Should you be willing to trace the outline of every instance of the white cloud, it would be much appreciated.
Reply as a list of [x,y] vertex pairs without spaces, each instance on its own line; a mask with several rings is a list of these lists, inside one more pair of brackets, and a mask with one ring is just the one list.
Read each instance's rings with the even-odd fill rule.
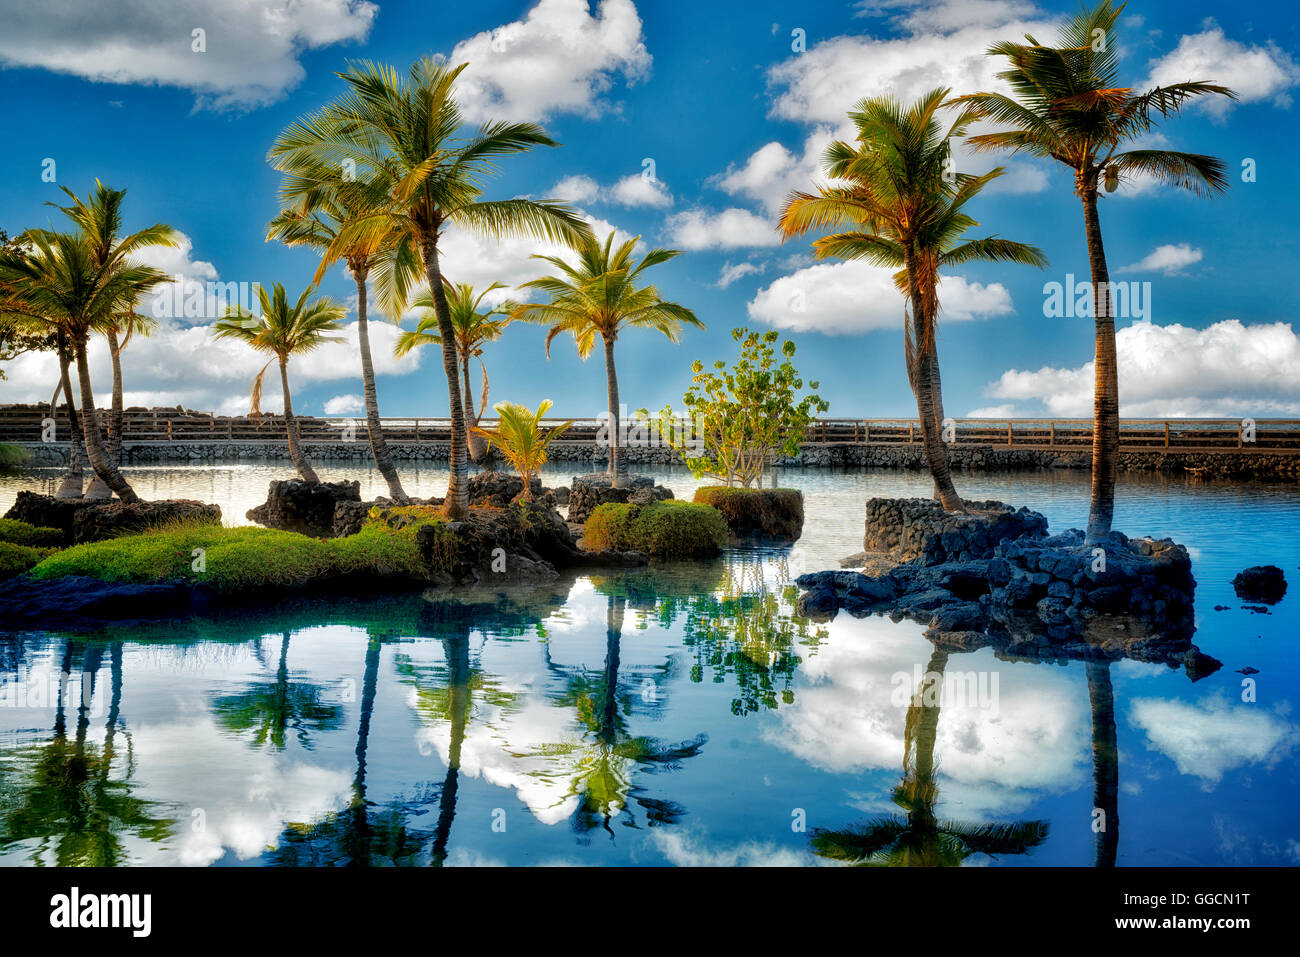
[[1167,244],[1159,246],[1141,260],[1119,270],[1121,272],[1161,272],[1167,275],[1174,275],[1183,271],[1186,267],[1202,260],[1204,254],[1200,248],[1194,248],[1183,242],[1182,244]]
[[777,141],[769,142],[752,154],[744,164],[730,167],[718,180],[718,185],[729,194],[745,197],[760,202],[769,215],[775,216],[781,211],[791,190],[810,191],[826,181],[822,173],[822,156],[826,147],[836,137],[829,126],[819,126],[807,136],[801,152],[796,154]]
[[[1209,19],[1200,33],[1182,36],[1173,51],[1151,62],[1145,88],[1189,81],[1207,81],[1227,86],[1237,93],[1241,102],[1271,101],[1276,106],[1289,107],[1291,103],[1290,88],[1300,81],[1300,66],[1284,51],[1272,43],[1252,46],[1227,38],[1222,28]],[[1207,96],[1191,102],[1217,116],[1224,116],[1231,108],[1231,101],[1222,96]]]
[[571,203],[583,203],[588,202],[596,198],[600,191],[599,184],[591,177],[579,174],[563,178],[554,185],[549,192],[549,196]]
[[[278,100],[306,76],[298,57],[305,51],[366,38],[379,7],[365,0],[168,0],[119,0],[113,3],[84,3],[79,0],[49,0],[39,4],[9,4],[5,11],[5,29],[0,34],[0,62],[7,66],[35,67],[80,76],[93,81],[178,87],[198,93],[198,106],[217,109],[257,107]],[[203,53],[193,50],[195,29],[205,31]]]
[[323,407],[325,415],[344,415],[361,413],[365,409],[364,401],[361,397],[354,394],[341,394],[332,397],[325,402]]
[[689,250],[716,249],[780,245],[781,239],[773,223],[746,209],[730,208],[717,213],[697,208],[680,212],[668,218],[666,225],[675,246]]
[[719,289],[724,289],[745,276],[762,272],[764,267],[751,262],[741,262],[733,264],[727,261],[722,268],[716,285]]
[[1198,705],[1178,700],[1139,698],[1132,703],[1133,724],[1145,731],[1149,746],[1171,758],[1180,773],[1200,777],[1207,787],[1219,783],[1225,772],[1250,764],[1272,765],[1289,753],[1297,739],[1297,728],[1257,706],[1234,706],[1221,695]]
[[609,192],[612,201],[625,206],[665,207],[672,204],[672,197],[663,182],[656,178],[638,174],[631,174],[617,181]]
[[[747,307],[750,317],[778,328],[796,331],[816,331],[828,334],[855,334],[882,328],[898,328],[902,322],[903,300],[893,281],[893,270],[857,261],[815,264],[778,280],[759,290]],[[940,279],[939,294],[943,320],[968,320],[1006,314],[1012,311],[1011,295],[1001,283],[983,284],[969,281],[959,276],[945,276]]]
[[629,85],[648,75],[652,59],[643,42],[642,23],[632,0],[601,0],[593,17],[587,0],[540,0],[524,18],[476,35],[455,45],[449,62],[471,64],[458,81],[459,100],[467,118],[477,123],[485,120],[542,121],[554,114],[569,113],[595,118],[614,108],[604,97],[620,74]]
[[[1117,331],[1121,415],[1133,417],[1186,417],[1287,416],[1300,415],[1300,338],[1288,323],[1245,325],[1237,320],[1225,320],[1200,330],[1177,324],[1162,326],[1140,321]],[[1093,362],[1074,368],[1043,367],[1036,371],[1010,369],[985,390],[989,397],[1039,403],[1049,415],[1064,417],[1089,417],[1093,406]]]

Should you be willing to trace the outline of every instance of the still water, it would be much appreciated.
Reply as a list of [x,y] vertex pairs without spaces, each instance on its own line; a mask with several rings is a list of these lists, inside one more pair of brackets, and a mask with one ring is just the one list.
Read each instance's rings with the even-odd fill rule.
[[[1300,865],[1297,680],[1300,675],[1300,493],[1295,486],[1132,478],[1121,486],[1115,526],[1129,533],[1172,537],[1190,547],[1198,580],[1196,644],[1224,667],[1195,684],[1180,670],[1128,660],[1107,665],[999,659],[993,650],[943,653],[923,637],[923,625],[879,617],[812,622],[793,615],[793,578],[860,549],[866,497],[929,494],[920,473],[792,470],[779,480],[806,493],[806,534],[791,550],[734,550],[718,561],[567,578],[546,587],[472,594],[290,602],[262,611],[88,635],[0,632],[0,864],[336,865],[341,864],[826,864],[848,857],[876,862],[1016,866],[1118,864],[1187,865]],[[144,498],[192,497],[221,504],[227,523],[237,523],[286,469],[281,464],[128,470]],[[1046,514],[1054,531],[1084,524],[1088,501],[1085,475],[1049,472],[958,476],[963,495],[1025,504]],[[1228,582],[1238,569],[1268,562],[1286,570],[1291,592],[1265,615],[1244,609]],[[23,489],[50,485],[54,471],[0,476],[0,511]],[[383,493],[381,479],[352,465],[319,469],[323,479],[361,478],[365,498]],[[402,473],[412,494],[441,494],[445,470]],[[656,475],[686,498],[697,484],[682,471]],[[931,695],[913,694],[925,672],[944,675]],[[572,468],[545,474],[547,485],[567,483]]]

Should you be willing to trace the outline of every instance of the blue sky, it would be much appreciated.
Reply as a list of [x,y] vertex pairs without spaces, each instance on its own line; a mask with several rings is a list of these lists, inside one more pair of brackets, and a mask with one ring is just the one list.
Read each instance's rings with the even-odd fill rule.
[[[777,243],[772,227],[782,196],[813,184],[821,151],[857,98],[886,93],[908,98],[941,84],[962,92],[990,86],[999,64],[981,53],[992,41],[1032,32],[1045,42],[1072,3],[1019,1],[835,3],[542,0],[439,5],[391,0],[176,0],[160,13],[147,1],[4,3],[0,79],[10,135],[0,158],[0,227],[13,233],[51,220],[58,187],[42,177],[52,159],[56,182],[84,194],[96,177],[128,190],[128,226],[165,221],[187,236],[187,248],[159,253],[157,264],[191,279],[307,285],[317,264],[311,253],[264,242],[266,221],[276,212],[277,175],[265,163],[266,148],[285,125],[339,92],[345,59],[370,58],[403,67],[430,52],[470,61],[463,99],[472,118],[539,119],[563,145],[507,161],[488,195],[563,196],[598,225],[686,251],[656,272],[661,293],[694,309],[707,325],[675,346],[651,332],[629,332],[618,344],[623,399],[632,408],[680,401],[692,360],[730,357],[733,326],[776,326],[796,338],[797,364],[841,417],[914,415],[902,363],[901,302],[882,271],[855,264],[814,264],[806,242]],[[1296,269],[1297,29],[1289,4],[1132,0],[1120,25],[1125,81],[1135,87],[1191,78],[1224,82],[1242,95],[1237,105],[1194,108],[1163,125],[1160,143],[1224,158],[1234,182],[1226,195],[1208,201],[1137,181],[1102,201],[1102,221],[1113,279],[1151,284],[1143,312],[1120,322],[1122,412],[1126,415],[1300,416],[1300,351],[1286,278]],[[1081,212],[1067,176],[1043,162],[1016,159],[1002,180],[971,208],[977,230],[1041,245],[1052,261],[1048,270],[973,265],[944,279],[940,348],[948,415],[1090,415],[1092,334],[1089,319],[1044,316],[1044,284],[1088,275]],[[240,411],[259,361],[235,343],[212,344],[205,319],[166,318],[153,340],[132,343],[124,358],[128,402]],[[542,355],[543,329],[518,324],[486,352],[494,401],[554,399],[556,415],[592,416],[605,406],[603,364],[578,361],[568,340]],[[393,330],[377,328],[382,412],[397,415],[445,415],[446,393],[436,355],[396,363],[387,357]],[[300,361],[291,369],[299,412],[353,414],[360,402],[353,350],[336,344]],[[448,236],[445,268],[453,280],[516,283],[537,274],[533,242]],[[2,401],[47,399],[56,374],[50,356],[28,356],[9,365]],[[323,280],[323,291],[346,302],[355,290],[339,268]],[[996,161],[962,155],[958,168],[981,171]],[[204,29],[205,52],[193,52],[193,29]],[[1241,181],[1246,160],[1254,161],[1255,182]],[[268,383],[267,408],[280,400]],[[97,386],[109,386],[105,360]]]

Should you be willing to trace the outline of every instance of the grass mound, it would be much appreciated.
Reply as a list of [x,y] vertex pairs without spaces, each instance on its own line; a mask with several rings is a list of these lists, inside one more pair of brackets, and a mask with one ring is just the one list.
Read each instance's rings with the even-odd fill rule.
[[670,500],[646,505],[607,503],[596,508],[584,526],[584,545],[590,551],[618,550],[642,552],[656,558],[697,558],[717,555],[727,540],[727,527],[721,513],[713,506]]
[[706,486],[695,490],[694,502],[713,506],[721,512],[730,530],[739,535],[765,535],[796,540],[801,534],[804,518],[802,493],[794,489],[751,489],[723,486]]
[[39,563],[42,559],[44,552],[35,548],[9,542],[0,541],[0,581],[14,577],[27,571]]
[[193,522],[72,547],[42,560],[30,573],[39,580],[82,574],[107,581],[142,583],[176,581],[205,586],[224,594],[274,587],[298,587],[320,578],[352,574],[420,577],[424,570],[415,536],[421,524],[431,524],[430,520],[396,528],[384,522],[368,522],[356,535],[323,541],[296,533],[251,526],[231,528]]
[[0,542],[35,547],[62,546],[64,539],[63,531],[53,528],[33,525],[13,519],[0,518]]
[[0,443],[0,468],[15,468],[29,463],[32,457],[31,452],[23,447],[6,443]]

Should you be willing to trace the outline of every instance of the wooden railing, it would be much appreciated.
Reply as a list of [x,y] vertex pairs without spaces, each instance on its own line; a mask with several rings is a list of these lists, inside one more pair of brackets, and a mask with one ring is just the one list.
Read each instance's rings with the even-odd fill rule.
[[[1226,451],[1300,453],[1300,419],[1256,419],[1253,440],[1247,419],[1123,419],[1120,425],[1120,450]],[[243,444],[283,441],[284,417],[264,414],[260,419],[175,409],[130,410],[125,414],[124,441],[132,443],[236,442]],[[955,419],[954,426],[955,445],[1038,450],[1085,451],[1092,445],[1091,419]],[[920,427],[916,418],[868,419],[817,419],[808,430],[806,445],[905,445],[921,443]],[[46,405],[0,406],[0,442],[39,442],[51,409]],[[449,436],[449,421],[441,418],[386,417],[381,420],[386,440],[397,443],[445,442]],[[303,443],[335,443],[345,440],[350,432],[358,441],[366,441],[366,427],[364,417],[317,418],[297,417]],[[595,419],[576,419],[562,441],[573,444],[594,442],[601,424]],[[62,406],[55,418],[55,441],[65,441],[68,435]],[[558,425],[565,419],[543,419],[543,428]]]

